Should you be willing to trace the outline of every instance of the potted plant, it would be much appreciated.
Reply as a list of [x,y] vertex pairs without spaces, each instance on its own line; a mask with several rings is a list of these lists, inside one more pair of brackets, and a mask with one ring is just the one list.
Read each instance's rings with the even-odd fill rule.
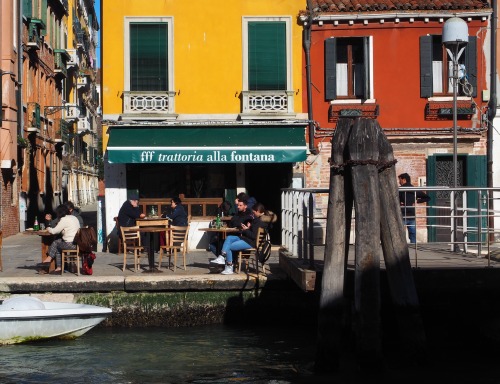
[[20,148],[25,148],[29,147],[29,141],[23,137],[22,136],[18,136],[17,139],[17,143]]

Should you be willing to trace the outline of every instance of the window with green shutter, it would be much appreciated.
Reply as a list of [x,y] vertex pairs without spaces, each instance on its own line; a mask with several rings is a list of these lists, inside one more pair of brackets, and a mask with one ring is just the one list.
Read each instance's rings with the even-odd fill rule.
[[248,80],[249,90],[287,90],[287,69],[286,36],[286,22],[248,22]]
[[167,23],[130,23],[130,91],[168,91],[168,27]]
[[22,12],[25,17],[30,18],[32,17],[32,0],[23,0],[22,5]]

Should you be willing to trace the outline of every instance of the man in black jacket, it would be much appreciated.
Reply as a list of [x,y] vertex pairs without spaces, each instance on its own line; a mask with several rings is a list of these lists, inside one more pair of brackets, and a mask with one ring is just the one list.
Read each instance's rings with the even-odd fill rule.
[[141,213],[140,208],[138,205],[138,195],[135,193],[130,193],[127,201],[125,201],[119,211],[118,218],[118,222],[121,227],[130,227],[136,225],[136,219],[145,217],[145,214]]
[[[415,203],[425,203],[430,201],[430,197],[422,191],[404,191],[400,189],[399,194],[399,198],[404,225],[407,226],[410,243],[416,243],[416,226],[415,209],[414,207]],[[414,187],[411,183],[411,176],[407,173],[403,173],[398,176],[398,180],[401,187]]]

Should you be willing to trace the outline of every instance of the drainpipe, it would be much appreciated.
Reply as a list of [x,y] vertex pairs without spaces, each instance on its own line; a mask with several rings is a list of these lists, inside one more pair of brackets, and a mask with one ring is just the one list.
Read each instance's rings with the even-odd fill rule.
[[[23,10],[22,1],[18,1],[18,20],[17,41],[18,45],[17,50],[17,61],[18,67],[17,82],[18,84],[16,96],[17,108],[17,132],[18,136],[22,136],[23,130],[23,114],[22,95],[23,73],[23,48],[22,44],[23,18]],[[17,137],[16,140],[17,143]]]
[[311,154],[319,154],[318,148],[315,147],[314,138],[315,125],[313,118],[312,92],[311,69],[310,59],[311,37],[311,30],[313,19],[312,12],[312,8],[310,0],[307,0],[308,15],[307,20],[304,24],[303,35],[303,47],[305,52],[306,68],[307,93],[308,115],[308,122],[309,144],[309,150]]
[[[493,122],[496,115],[497,105],[496,87],[497,83],[497,54],[496,49],[497,13],[497,0],[491,0],[491,4],[493,12],[491,18],[491,22],[490,45],[491,43],[490,65],[491,69],[490,74],[490,99],[488,105],[488,119],[487,142],[487,188],[493,188]],[[490,194],[488,201],[488,208],[490,212],[493,212],[494,206],[493,196]],[[494,228],[494,217],[490,215],[488,222],[490,228]],[[490,234],[490,240],[494,241],[494,234]]]
[[[490,40],[491,48],[490,63],[491,68],[490,79],[490,98],[488,106],[488,121],[489,125],[487,130],[488,134],[487,141],[487,186],[492,189],[493,185],[493,121],[496,115],[497,104],[496,89],[497,82],[496,59],[497,56],[496,51],[497,9],[497,0],[491,0],[491,4],[493,11],[491,18],[491,27]],[[493,202],[490,198],[490,209],[493,209]]]

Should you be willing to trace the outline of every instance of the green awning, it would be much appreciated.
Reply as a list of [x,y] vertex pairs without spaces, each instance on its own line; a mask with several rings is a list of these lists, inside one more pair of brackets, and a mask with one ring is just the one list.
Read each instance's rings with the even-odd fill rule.
[[249,127],[235,126],[199,127],[126,127],[110,127],[110,137],[107,148],[109,163],[266,163],[299,162],[306,160],[305,126],[269,126]]

